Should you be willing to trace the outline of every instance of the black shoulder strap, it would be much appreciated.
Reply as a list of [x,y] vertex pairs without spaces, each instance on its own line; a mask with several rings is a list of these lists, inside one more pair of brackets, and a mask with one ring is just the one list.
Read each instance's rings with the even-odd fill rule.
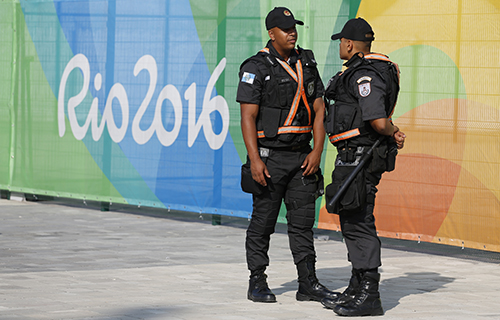
[[317,64],[316,60],[315,59],[314,54],[312,50],[304,49],[300,47],[298,47],[298,52],[304,65],[309,65],[316,66]]

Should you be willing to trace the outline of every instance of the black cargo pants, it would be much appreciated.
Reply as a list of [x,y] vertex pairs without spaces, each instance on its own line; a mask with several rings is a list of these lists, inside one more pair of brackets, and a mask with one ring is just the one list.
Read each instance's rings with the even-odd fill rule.
[[301,165],[311,150],[308,145],[300,150],[289,150],[271,149],[268,157],[261,158],[266,165],[271,176],[268,186],[261,195],[253,195],[253,210],[250,224],[247,230],[246,243],[246,250],[248,269],[252,271],[264,268],[269,265],[269,258],[268,254],[270,237],[274,232],[282,201],[284,200],[287,208],[287,221],[289,244],[295,265],[307,256],[315,254],[312,229],[315,221],[315,206],[314,195],[318,186],[316,173],[303,178]]
[[348,250],[348,260],[351,262],[353,269],[368,270],[381,266],[381,243],[376,231],[375,220],[373,213],[374,209],[375,195],[377,191],[377,186],[381,178],[381,174],[368,173],[365,169],[367,199],[366,203],[361,209],[354,211],[343,211],[339,214],[342,233]]

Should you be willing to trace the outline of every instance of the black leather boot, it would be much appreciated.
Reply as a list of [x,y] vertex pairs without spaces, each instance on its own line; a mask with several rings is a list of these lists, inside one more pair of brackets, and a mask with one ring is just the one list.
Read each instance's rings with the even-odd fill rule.
[[358,291],[359,285],[361,281],[362,274],[358,271],[352,268],[352,275],[350,279],[348,287],[345,289],[339,297],[335,299],[325,298],[320,301],[326,308],[330,309],[334,309],[335,306],[340,305],[344,305],[353,299]]
[[342,305],[338,305],[334,307],[334,312],[341,316],[375,316],[384,314],[380,298],[379,289],[380,274],[376,272],[365,272],[361,281],[358,292],[353,299],[346,304]]
[[249,287],[247,295],[248,299],[257,302],[276,302],[276,297],[273,293],[268,286],[267,281],[267,276],[264,272],[264,270],[253,271],[250,277],[249,283]]
[[323,285],[319,281],[316,276],[315,269],[315,256],[308,256],[297,264],[298,278],[299,287],[295,297],[299,301],[320,301],[325,298],[335,299],[341,294],[337,292],[333,292],[329,290]]

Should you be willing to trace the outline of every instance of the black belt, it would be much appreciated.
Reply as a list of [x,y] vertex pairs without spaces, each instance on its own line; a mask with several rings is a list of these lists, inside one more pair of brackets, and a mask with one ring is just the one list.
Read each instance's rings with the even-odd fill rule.
[[301,151],[310,148],[310,146],[308,142],[307,144],[303,144],[299,145],[282,147],[278,147],[268,148],[272,150],[285,151]]

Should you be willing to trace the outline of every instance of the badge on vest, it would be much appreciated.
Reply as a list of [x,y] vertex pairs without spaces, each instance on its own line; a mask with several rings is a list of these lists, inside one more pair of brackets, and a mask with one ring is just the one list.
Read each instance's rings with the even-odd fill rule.
[[314,81],[311,81],[307,86],[307,95],[310,96],[314,93]]
[[250,73],[246,72],[245,71],[242,77],[241,82],[250,83],[248,84],[253,84],[255,78],[255,74]]
[[371,92],[371,87],[370,83],[365,83],[358,85],[358,87],[359,93],[361,97],[367,97]]

